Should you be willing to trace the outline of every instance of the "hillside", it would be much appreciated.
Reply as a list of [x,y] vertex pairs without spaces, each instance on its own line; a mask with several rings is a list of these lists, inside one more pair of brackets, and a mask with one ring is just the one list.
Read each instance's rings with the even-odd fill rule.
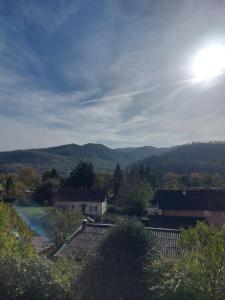
[[145,158],[138,163],[142,165],[149,166],[153,169],[163,171],[180,173],[195,172],[216,173],[225,174],[225,143],[215,142],[213,143],[196,143],[179,146],[157,157],[153,156]]
[[61,173],[65,174],[71,171],[72,168],[81,160],[90,161],[94,164],[95,168],[99,170],[112,171],[118,161],[122,166],[126,166],[137,160],[154,155],[165,153],[166,148],[157,148],[148,146],[135,148],[124,148],[112,149],[101,144],[94,144],[90,143],[83,145],[71,144],[54,147],[39,149],[21,150],[2,152],[0,152],[0,171],[12,171],[21,166],[22,165],[28,165],[36,168],[41,172],[54,167]]

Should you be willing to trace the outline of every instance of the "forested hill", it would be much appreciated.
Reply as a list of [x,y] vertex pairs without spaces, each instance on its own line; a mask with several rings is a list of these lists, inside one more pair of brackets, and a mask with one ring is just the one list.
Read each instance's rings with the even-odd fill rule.
[[60,146],[40,149],[20,150],[4,152],[0,152],[0,171],[13,171],[22,165],[28,165],[36,168],[41,171],[44,171],[51,168],[55,168],[60,172],[65,174],[71,171],[71,170],[80,160],[89,161],[93,163],[96,169],[108,171],[112,171],[118,161],[122,166],[126,166],[137,160],[154,155],[159,155],[169,150],[165,148],[157,148],[149,146],[133,148],[124,148],[112,149],[101,144],[93,144],[89,143],[84,145],[71,144]]
[[212,142],[210,143],[196,143],[179,146],[158,157],[149,157],[144,159],[139,162],[140,165],[149,166],[155,170],[179,173],[195,172],[216,173],[225,174],[225,142]]

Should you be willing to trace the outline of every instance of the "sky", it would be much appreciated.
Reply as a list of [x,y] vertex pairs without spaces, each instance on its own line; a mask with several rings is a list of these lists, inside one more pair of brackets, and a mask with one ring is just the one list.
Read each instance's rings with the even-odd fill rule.
[[118,147],[150,145],[159,147],[176,145],[198,140],[225,140],[225,77],[223,73],[209,81],[197,82],[193,81],[192,62],[199,50],[214,43],[225,45],[225,0],[219,0],[92,0],[0,0],[0,150],[6,150],[45,147],[71,143],[82,144],[91,142],[104,144],[110,147]]

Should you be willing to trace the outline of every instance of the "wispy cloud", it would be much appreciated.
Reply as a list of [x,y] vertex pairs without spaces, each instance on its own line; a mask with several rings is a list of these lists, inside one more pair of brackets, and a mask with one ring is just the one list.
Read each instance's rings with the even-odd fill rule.
[[[223,91],[224,80],[223,75],[210,86],[202,84],[194,85],[191,81],[190,63],[196,49],[216,40],[224,42],[225,6],[221,1],[197,1],[149,1],[145,0],[117,1],[74,1],[70,0],[28,1],[0,0],[1,9],[0,18],[0,123],[2,141],[0,149],[22,148],[70,143],[101,142],[113,147],[147,145],[166,146],[201,139],[225,138],[224,96]],[[208,19],[214,19],[213,25],[209,25]]]

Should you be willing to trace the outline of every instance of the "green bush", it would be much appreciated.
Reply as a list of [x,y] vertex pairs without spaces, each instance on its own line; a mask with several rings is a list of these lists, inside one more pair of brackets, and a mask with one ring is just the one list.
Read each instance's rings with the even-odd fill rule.
[[0,257],[0,299],[3,300],[7,299],[8,300],[32,300],[56,300],[73,299],[71,298],[70,286],[71,278],[64,274],[62,274],[55,264],[46,259],[35,256],[30,258],[22,259],[14,257]]

